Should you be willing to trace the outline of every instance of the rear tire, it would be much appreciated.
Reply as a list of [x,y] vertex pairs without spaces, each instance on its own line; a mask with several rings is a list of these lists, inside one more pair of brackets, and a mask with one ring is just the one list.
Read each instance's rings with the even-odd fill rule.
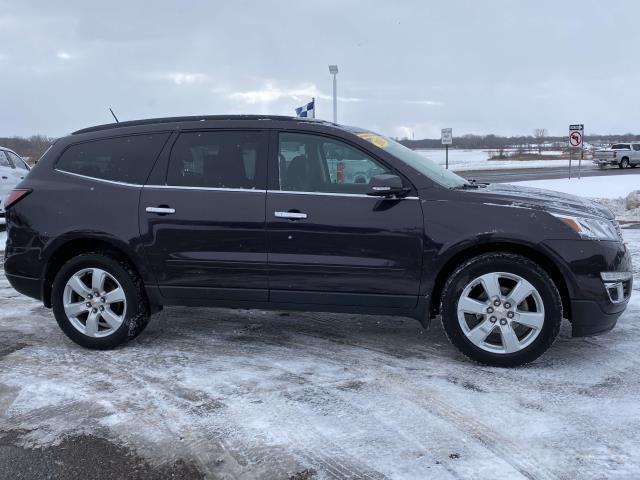
[[625,158],[622,158],[619,164],[619,168],[621,169],[625,169],[629,167],[630,163],[629,164],[629,160],[627,157],[623,157]]
[[500,367],[514,367],[529,363],[540,357],[553,343],[558,335],[563,315],[561,297],[552,279],[540,266],[523,256],[507,253],[487,253],[471,259],[461,265],[451,274],[444,287],[441,307],[443,327],[450,341],[467,357],[481,364]]
[[52,289],[52,305],[56,320],[63,332],[74,342],[86,348],[104,350],[114,348],[139,335],[148,324],[150,316],[148,302],[141,279],[129,264],[105,253],[86,253],[77,256],[65,263],[54,278]]

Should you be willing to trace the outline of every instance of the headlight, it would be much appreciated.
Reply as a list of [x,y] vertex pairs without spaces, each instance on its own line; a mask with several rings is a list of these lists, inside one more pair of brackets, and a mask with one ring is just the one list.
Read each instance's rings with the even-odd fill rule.
[[621,241],[623,240],[617,223],[605,219],[599,218],[576,217],[552,213],[551,214],[573,230],[584,239],[595,240],[602,240]]

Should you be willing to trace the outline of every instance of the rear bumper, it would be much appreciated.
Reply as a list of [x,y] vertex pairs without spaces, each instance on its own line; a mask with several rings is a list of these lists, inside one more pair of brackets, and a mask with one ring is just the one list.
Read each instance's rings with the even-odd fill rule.
[[40,278],[33,278],[5,273],[6,277],[13,288],[20,293],[27,296],[38,300],[42,300],[42,292]]

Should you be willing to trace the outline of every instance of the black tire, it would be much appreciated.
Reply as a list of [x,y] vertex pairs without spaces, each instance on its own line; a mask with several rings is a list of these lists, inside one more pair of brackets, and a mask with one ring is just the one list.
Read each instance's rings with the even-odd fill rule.
[[[563,315],[561,297],[555,284],[546,272],[537,264],[525,257],[513,253],[486,253],[473,258],[460,265],[450,276],[445,285],[443,292],[441,308],[443,327],[451,343],[469,358],[481,364],[500,367],[513,367],[523,365],[534,361],[550,348],[558,335]],[[543,302],[545,315],[543,325],[534,341],[523,349],[513,353],[495,353],[484,350],[472,343],[464,333],[459,323],[457,311],[458,301],[465,287],[477,277],[491,272],[506,272],[520,276],[532,284],[537,290]]]
[[622,169],[628,168],[630,164],[629,161],[630,160],[626,157],[622,158],[619,164],[619,168]]
[[[74,342],[86,348],[103,350],[112,349],[138,336],[148,324],[150,317],[149,303],[141,280],[135,271],[128,263],[106,253],[85,253],[77,256],[66,262],[55,276],[52,288],[52,305],[55,318],[63,332]],[[123,321],[119,328],[107,336],[98,338],[87,336],[74,327],[65,312],[63,304],[63,295],[66,284],[73,275],[84,268],[99,268],[106,271],[118,281],[124,291],[127,306]]]

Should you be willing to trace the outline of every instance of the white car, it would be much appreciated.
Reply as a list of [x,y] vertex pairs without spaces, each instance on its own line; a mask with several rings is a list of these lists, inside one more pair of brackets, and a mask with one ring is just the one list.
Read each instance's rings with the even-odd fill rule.
[[7,194],[19,183],[26,177],[30,169],[26,162],[17,154],[11,150],[0,146],[0,225],[5,223],[5,215],[3,202]]
[[600,168],[603,168],[608,165],[617,166],[622,169],[630,167],[635,167],[640,164],[640,143],[632,142],[626,143],[619,143],[611,145],[609,148],[596,150],[593,155],[593,163]]

